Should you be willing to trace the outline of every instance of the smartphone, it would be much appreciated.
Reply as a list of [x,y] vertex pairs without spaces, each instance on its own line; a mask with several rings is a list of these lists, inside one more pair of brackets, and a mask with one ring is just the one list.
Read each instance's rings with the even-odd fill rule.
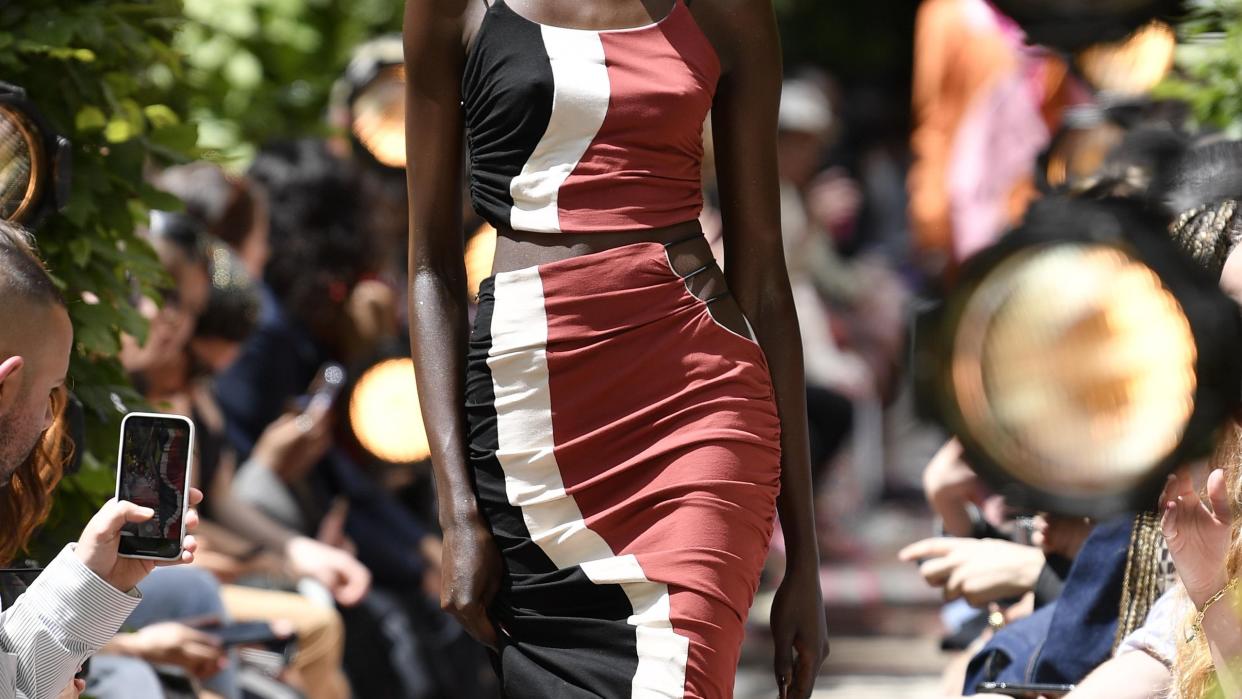
[[277,635],[269,623],[260,621],[252,622],[237,622],[225,624],[217,627],[204,627],[202,630],[216,637],[225,647],[240,645],[269,645],[276,644],[283,645],[293,639]]
[[347,374],[344,366],[338,363],[329,361],[320,366],[306,394],[299,399],[297,406],[298,410],[305,412],[313,407],[322,410],[333,407],[346,382]]
[[1027,684],[999,682],[982,682],[976,688],[977,693],[990,693],[1022,699],[1037,699],[1041,697],[1063,697],[1074,689],[1075,685],[1057,684]]
[[185,532],[185,517],[189,504],[194,438],[194,425],[188,418],[178,415],[146,413],[129,413],[122,421],[117,473],[116,498],[154,509],[155,516],[142,523],[128,523],[122,528],[118,553],[123,557],[170,561],[180,559]]

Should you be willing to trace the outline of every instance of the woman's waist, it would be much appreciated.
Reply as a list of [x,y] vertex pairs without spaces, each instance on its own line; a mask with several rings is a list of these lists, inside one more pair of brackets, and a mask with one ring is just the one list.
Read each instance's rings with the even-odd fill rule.
[[552,264],[578,258],[598,255],[636,244],[653,243],[665,246],[673,253],[701,258],[700,264],[711,261],[711,250],[703,236],[701,227],[697,219],[663,227],[625,231],[614,231],[555,233],[524,231],[501,226],[497,228],[497,239],[493,265],[493,275],[527,268]]
[[699,312],[705,299],[722,297],[726,291],[726,282],[697,221],[687,224],[621,234],[602,233],[592,239],[580,234],[554,234],[507,231],[498,234],[495,273],[481,284],[480,300],[493,304],[498,296],[502,300],[495,312],[506,316],[527,305],[537,306],[555,316],[560,324],[578,329],[573,333],[610,332],[623,327],[647,324],[658,318]]

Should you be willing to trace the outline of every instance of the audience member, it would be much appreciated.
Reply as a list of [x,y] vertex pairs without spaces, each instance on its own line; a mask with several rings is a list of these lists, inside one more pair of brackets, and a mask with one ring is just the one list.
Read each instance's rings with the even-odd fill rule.
[[[173,341],[163,336],[166,325],[152,319],[152,330],[143,347],[129,341],[121,359],[137,385],[148,387],[147,399],[193,417],[198,427],[198,467],[194,475],[208,496],[211,507],[205,508],[199,562],[226,582],[257,580],[291,590],[301,577],[319,582],[340,604],[354,605],[367,593],[370,573],[348,552],[302,535],[269,518],[249,501],[232,494],[236,459],[223,437],[223,419],[210,390],[210,377],[197,381],[195,371],[205,361],[235,355],[235,348],[254,324],[259,301],[239,260],[224,246],[206,239],[197,222],[182,215],[156,213],[148,235],[173,282],[172,297],[206,297],[198,314],[183,319],[197,333],[215,337],[196,337],[200,354],[191,351],[191,338],[180,333]],[[338,699],[349,695],[348,683],[341,671],[343,636],[339,615],[332,609],[293,593],[227,585],[221,593],[211,595],[233,618],[292,624],[300,639],[300,649],[290,666],[290,680],[312,699]],[[136,362],[133,357],[162,356],[146,349],[150,344],[160,345],[163,356],[156,362]],[[166,303],[160,314],[184,311]],[[164,379],[153,382],[147,373],[153,370]],[[148,613],[147,617],[164,620],[177,618]],[[195,287],[207,283],[207,291]]]
[[[47,513],[48,499],[63,463],[47,462],[64,457],[62,444],[47,444],[45,434],[56,418],[54,394],[64,389],[73,332],[64,301],[22,232],[6,224],[0,224],[0,313],[0,472],[3,494],[0,498],[0,519],[5,523],[0,548],[8,557],[25,546],[25,539]],[[141,601],[134,587],[152,571],[153,561],[118,557],[121,526],[150,519],[154,512],[131,503],[113,500],[104,505],[86,526],[78,543],[68,545],[0,618],[0,693],[30,699],[50,699],[83,688],[73,677],[81,664],[112,637]],[[188,534],[180,562],[191,562],[198,544]],[[197,514],[192,511],[186,517],[188,532],[197,528]],[[202,500],[196,489],[190,499],[193,505]]]

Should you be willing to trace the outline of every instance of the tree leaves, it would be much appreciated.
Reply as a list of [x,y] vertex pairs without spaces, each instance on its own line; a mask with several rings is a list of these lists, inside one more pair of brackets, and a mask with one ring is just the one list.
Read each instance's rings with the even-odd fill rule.
[[1242,0],[1196,0],[1192,13],[1178,27],[1180,43],[1176,57],[1176,73],[1155,90],[1155,97],[1181,100],[1190,105],[1197,121],[1202,125],[1222,130],[1232,137],[1242,137],[1242,85],[1237,78],[1242,71]]
[[83,471],[60,487],[53,516],[38,550],[53,552],[75,535],[95,508],[111,494],[117,430],[122,408],[142,406],[117,360],[120,332],[143,338],[147,324],[130,301],[136,292],[151,296],[167,278],[149,246],[135,235],[151,208],[180,209],[180,201],[145,184],[144,169],[153,163],[188,159],[195,154],[197,126],[184,118],[190,108],[185,86],[176,81],[184,72],[181,55],[171,48],[174,34],[185,23],[180,0],[145,0],[141,2],[82,2],[78,0],[42,0],[37,3],[0,4],[0,69],[6,81],[22,87],[53,128],[72,142],[72,180],[67,208],[42,220],[35,231],[38,247],[69,303],[76,335],[70,373],[72,388],[86,406],[88,432]]

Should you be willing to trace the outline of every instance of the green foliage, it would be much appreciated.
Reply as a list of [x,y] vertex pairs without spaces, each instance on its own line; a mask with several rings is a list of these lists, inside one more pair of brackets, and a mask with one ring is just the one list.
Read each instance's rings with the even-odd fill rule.
[[1234,137],[1242,137],[1242,83],[1238,80],[1242,71],[1242,0],[1195,0],[1192,11],[1178,27],[1180,43],[1176,58],[1176,73],[1155,91],[1157,97],[1181,100],[1190,105],[1197,121],[1203,126],[1224,130]]
[[71,387],[86,406],[88,435],[83,471],[62,485],[53,515],[32,552],[41,557],[76,536],[85,520],[112,491],[117,429],[123,410],[141,405],[116,359],[121,331],[145,338],[146,323],[129,301],[135,290],[152,297],[165,276],[149,246],[134,235],[151,208],[179,209],[179,201],[144,184],[143,170],[154,162],[185,159],[194,153],[198,129],[181,118],[186,108],[179,84],[184,73],[181,59],[170,43],[182,20],[181,0],[133,0],[124,3],[93,0],[45,0],[4,4],[0,12],[0,77],[23,88],[55,130],[72,140],[72,194],[65,210],[42,221],[36,232],[39,249],[69,302],[76,335],[70,373]]
[[326,132],[325,110],[332,84],[343,71],[355,46],[382,33],[400,31],[403,2],[394,0],[185,0],[185,12],[189,20],[175,38],[174,47],[186,55],[185,83],[191,94],[192,116],[201,126],[201,145],[213,158],[236,164],[247,162],[255,147],[274,137],[290,138]]

